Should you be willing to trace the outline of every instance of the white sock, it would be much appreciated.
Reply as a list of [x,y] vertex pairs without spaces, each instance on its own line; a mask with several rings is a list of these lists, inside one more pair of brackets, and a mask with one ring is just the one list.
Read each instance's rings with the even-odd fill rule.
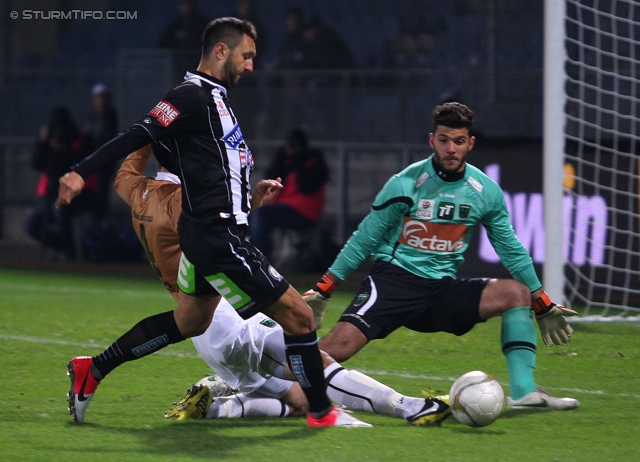
[[277,399],[273,398],[251,398],[240,394],[215,398],[209,408],[206,418],[235,418],[258,417],[286,417],[290,412],[289,406]]
[[391,415],[405,419],[421,411],[425,404],[425,398],[408,397],[397,393],[389,402],[390,415]]
[[393,398],[401,396],[391,388],[355,370],[347,370],[337,363],[333,363],[324,370],[325,376],[328,380],[327,394],[330,399],[337,403],[354,410],[360,410],[393,416],[396,416],[391,405]]

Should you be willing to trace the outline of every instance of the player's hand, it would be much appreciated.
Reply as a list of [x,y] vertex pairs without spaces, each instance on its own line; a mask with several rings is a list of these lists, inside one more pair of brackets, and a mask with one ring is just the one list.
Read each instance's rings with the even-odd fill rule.
[[337,288],[338,282],[334,282],[331,278],[335,279],[336,281],[340,281],[328,271],[316,285],[316,287],[304,293],[303,298],[312,309],[313,310],[316,324],[316,329],[320,329],[322,327],[324,314],[332,292]]
[[251,205],[254,210],[269,203],[278,190],[283,188],[281,177],[274,179],[264,180],[260,180],[255,187],[251,197]]
[[535,314],[542,336],[544,342],[546,346],[561,345],[565,345],[569,343],[573,330],[564,317],[576,316],[577,312],[564,306],[552,303],[545,291],[541,296],[534,300],[532,304],[532,308]]
[[77,173],[73,171],[67,173],[59,179],[59,191],[55,206],[58,208],[63,205],[68,205],[76,196],[80,194],[84,186],[85,182],[83,178]]
[[323,322],[324,313],[328,304],[330,297],[325,297],[315,290],[311,289],[313,290],[309,290],[303,294],[303,298],[312,310],[314,314],[316,329],[321,329]]

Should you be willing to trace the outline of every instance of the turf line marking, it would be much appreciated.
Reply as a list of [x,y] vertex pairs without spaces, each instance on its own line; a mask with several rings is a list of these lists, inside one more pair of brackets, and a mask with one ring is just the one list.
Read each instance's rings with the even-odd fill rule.
[[[14,341],[44,344],[52,344],[64,346],[70,346],[81,349],[95,349],[100,351],[104,350],[107,346],[102,346],[95,343],[82,343],[56,339],[49,339],[32,336],[5,334],[0,334],[0,340]],[[155,353],[156,354],[166,356],[179,357],[200,358],[199,354],[191,353],[187,353],[163,350],[161,350]]]
[[82,287],[63,287],[47,284],[18,284],[0,283],[0,290],[10,290],[19,291],[22,293],[27,293],[31,292],[41,294],[44,292],[50,292],[64,294],[83,294],[111,296],[116,295],[141,297],[150,298],[150,297],[170,299],[170,295],[165,292],[152,290],[144,291],[121,289],[109,290],[105,289]]
[[[453,383],[458,377],[444,377],[412,374],[389,371],[358,369],[361,373],[376,376],[391,376],[411,379],[433,381],[445,381]],[[562,391],[585,394],[598,395],[605,395],[608,394],[601,390],[591,390],[571,388],[552,387],[545,387],[545,388]],[[612,396],[640,399],[640,394],[615,393]],[[500,382],[503,388],[508,388],[508,384]]]
[[[26,342],[42,344],[51,344],[75,347],[79,349],[97,349],[102,350],[107,347],[92,343],[82,343],[56,339],[49,339],[32,336],[5,334],[0,333],[0,340]],[[357,369],[362,373],[375,376],[389,376],[400,377],[415,380],[454,382],[458,377],[446,377],[412,374],[400,372],[375,370]],[[165,349],[157,352],[154,354],[165,356],[187,358],[201,358],[198,354],[191,353],[175,352]],[[584,394],[599,395],[607,395],[603,390],[592,390],[568,388],[560,388],[556,387],[555,390]],[[619,393],[615,393],[611,396],[640,399],[640,394]],[[503,387],[508,388],[508,384],[502,384]]]

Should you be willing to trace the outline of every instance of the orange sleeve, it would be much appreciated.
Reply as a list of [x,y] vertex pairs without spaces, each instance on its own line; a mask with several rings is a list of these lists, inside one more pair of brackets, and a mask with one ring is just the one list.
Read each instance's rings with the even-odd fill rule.
[[118,194],[128,205],[132,205],[133,197],[136,187],[144,178],[143,174],[151,154],[151,145],[148,145],[128,155],[117,172],[114,186]]

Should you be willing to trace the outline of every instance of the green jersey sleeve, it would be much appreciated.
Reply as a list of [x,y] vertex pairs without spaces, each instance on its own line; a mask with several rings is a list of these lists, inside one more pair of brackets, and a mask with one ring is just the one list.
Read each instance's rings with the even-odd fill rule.
[[382,246],[393,245],[393,241],[403,217],[413,206],[413,200],[411,196],[411,189],[415,187],[413,182],[410,178],[399,175],[393,175],[387,182],[376,197],[368,215],[362,220],[357,229],[348,240],[336,258],[329,271],[339,278],[343,280],[365,260]]
[[515,279],[528,287],[532,293],[542,286],[535,271],[531,257],[516,235],[512,225],[502,191],[496,183],[495,190],[491,196],[491,202],[488,208],[488,212],[482,217],[481,221],[487,232],[488,238],[505,267]]

